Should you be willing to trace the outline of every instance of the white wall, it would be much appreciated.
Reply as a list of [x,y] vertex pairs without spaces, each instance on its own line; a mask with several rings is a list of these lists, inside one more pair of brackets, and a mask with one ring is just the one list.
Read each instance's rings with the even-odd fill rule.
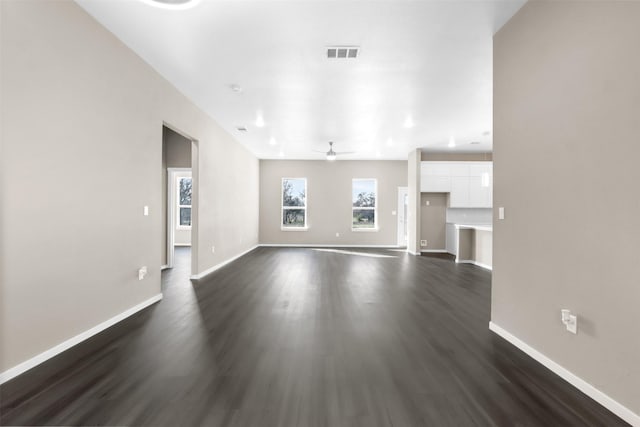
[[[72,1],[1,1],[1,20],[2,175],[1,232],[2,248],[1,289],[2,313],[0,373],[160,293],[162,180],[160,175],[163,120],[197,140],[192,154],[197,202],[194,208],[194,272],[201,272],[255,245],[258,240],[258,160]],[[148,265],[149,273],[145,280],[137,281],[137,268]],[[142,216],[144,204],[150,206],[150,217]],[[209,248],[216,244],[215,255]]]

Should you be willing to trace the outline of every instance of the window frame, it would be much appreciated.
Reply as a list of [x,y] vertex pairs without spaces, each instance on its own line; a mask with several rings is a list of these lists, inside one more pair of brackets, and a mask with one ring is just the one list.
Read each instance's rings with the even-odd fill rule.
[[[309,199],[308,194],[308,181],[306,177],[282,177],[280,185],[280,225],[281,231],[308,231],[308,203]],[[284,206],[284,182],[288,180],[304,180],[305,204],[304,206],[290,206],[288,207]],[[292,209],[304,209],[304,224],[302,227],[296,226],[284,226],[284,211]]]
[[[180,222],[180,208],[187,208],[191,209],[191,214],[193,214],[193,180],[191,176],[176,176],[176,198],[175,202],[176,210],[176,230],[191,230],[193,221],[193,216],[191,216],[190,225],[182,225]],[[190,205],[184,205],[180,204],[180,181],[183,179],[187,179],[191,180],[192,184],[192,200]]]
[[[352,178],[351,197],[351,220],[350,218],[352,232],[379,232],[378,207],[379,203],[378,182],[377,178]],[[375,201],[375,207],[353,207],[353,194],[354,182],[357,181],[374,181]],[[354,227],[353,216],[354,210],[373,210],[374,214],[374,226],[366,228],[358,228]]]

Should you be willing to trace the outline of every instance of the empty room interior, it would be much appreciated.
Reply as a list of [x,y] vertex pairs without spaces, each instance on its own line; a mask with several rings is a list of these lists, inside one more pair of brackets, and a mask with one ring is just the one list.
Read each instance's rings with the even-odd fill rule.
[[0,425],[239,426],[640,426],[640,189],[640,1],[446,0],[282,0],[0,0]]

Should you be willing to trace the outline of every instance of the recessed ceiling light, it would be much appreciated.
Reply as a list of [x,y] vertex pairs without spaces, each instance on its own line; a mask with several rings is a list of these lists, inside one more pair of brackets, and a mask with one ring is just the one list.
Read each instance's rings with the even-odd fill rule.
[[405,119],[403,127],[404,126],[406,128],[413,128],[415,125],[413,120],[411,116],[409,116]]
[[242,93],[243,91],[242,87],[240,85],[236,84],[232,84],[229,86],[232,91],[236,93]]
[[478,141],[473,141],[469,143],[472,145],[477,145],[481,143]]
[[456,143],[454,137],[450,137],[448,145],[449,148],[452,148],[456,146]]
[[247,132],[248,130],[246,126],[237,126],[236,129],[241,132]]
[[272,145],[272,146],[277,144],[276,139],[273,137],[271,137],[269,141],[269,144]]
[[256,119],[255,124],[257,127],[264,127],[265,124],[264,119],[261,113],[259,112],[258,111]]
[[164,9],[173,10],[182,10],[189,9],[195,6],[200,3],[200,0],[139,0],[148,5]]
[[482,133],[484,134],[481,135],[485,136],[489,136],[491,133],[492,132],[488,130]]

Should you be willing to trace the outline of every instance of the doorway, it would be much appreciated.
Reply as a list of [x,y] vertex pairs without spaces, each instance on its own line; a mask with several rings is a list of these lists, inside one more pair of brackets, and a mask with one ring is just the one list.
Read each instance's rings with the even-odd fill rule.
[[173,268],[175,256],[175,246],[184,247],[190,250],[193,239],[192,232],[195,219],[193,205],[195,201],[195,184],[192,178],[192,148],[193,140],[175,131],[167,126],[163,126],[162,155],[163,197],[163,228],[162,269]]
[[398,191],[397,222],[397,245],[400,247],[407,247],[408,239],[408,187],[398,187]]

